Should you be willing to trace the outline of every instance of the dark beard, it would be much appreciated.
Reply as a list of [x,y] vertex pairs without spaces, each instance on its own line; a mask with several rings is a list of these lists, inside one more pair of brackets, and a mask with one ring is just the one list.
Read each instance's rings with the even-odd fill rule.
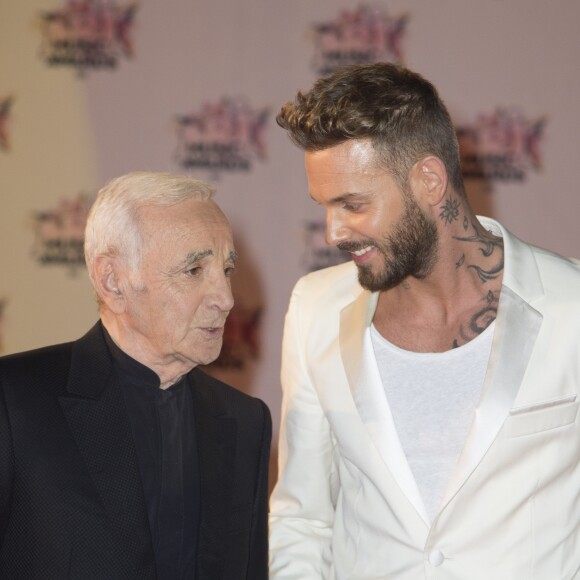
[[358,280],[362,287],[373,292],[388,290],[398,285],[406,278],[410,276],[420,279],[425,278],[432,270],[436,261],[438,248],[438,234],[435,222],[426,217],[423,212],[410,195],[405,194],[405,210],[393,231],[380,242],[369,240],[358,242],[345,242],[338,244],[339,248],[350,252],[364,248],[370,245],[375,245],[383,257],[383,269],[374,273],[369,265],[358,265]]

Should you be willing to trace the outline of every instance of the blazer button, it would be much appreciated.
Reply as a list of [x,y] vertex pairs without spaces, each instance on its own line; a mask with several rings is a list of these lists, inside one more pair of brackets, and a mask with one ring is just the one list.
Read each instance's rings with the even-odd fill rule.
[[433,550],[429,555],[428,559],[431,565],[435,567],[437,567],[443,564],[445,558],[444,557],[443,553],[439,550]]

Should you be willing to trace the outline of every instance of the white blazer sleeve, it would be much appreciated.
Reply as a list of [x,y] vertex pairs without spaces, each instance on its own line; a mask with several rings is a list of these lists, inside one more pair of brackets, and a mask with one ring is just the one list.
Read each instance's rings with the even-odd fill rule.
[[[279,442],[279,479],[271,497],[270,512],[270,579],[312,580],[329,578],[331,573],[331,543],[334,512],[333,500],[336,496],[336,473],[333,461],[333,445],[329,427],[308,372],[305,329],[312,314],[302,306],[300,292],[303,285],[299,281],[291,298],[284,329],[281,378],[283,394],[281,427]],[[307,295],[304,302],[309,302]]]

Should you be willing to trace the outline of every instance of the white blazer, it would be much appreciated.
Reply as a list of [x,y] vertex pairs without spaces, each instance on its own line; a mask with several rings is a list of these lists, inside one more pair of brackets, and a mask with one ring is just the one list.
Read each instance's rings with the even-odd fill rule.
[[483,225],[504,238],[505,270],[489,364],[474,421],[436,517],[430,526],[418,489],[398,439],[373,352],[369,331],[378,296],[359,287],[355,266],[350,263],[316,272],[302,278],[294,289],[286,319],[282,366],[283,401],[279,453],[279,479],[271,498],[270,579],[325,580],[569,580],[580,577],[580,269],[579,264],[523,243],[493,221],[480,217]]

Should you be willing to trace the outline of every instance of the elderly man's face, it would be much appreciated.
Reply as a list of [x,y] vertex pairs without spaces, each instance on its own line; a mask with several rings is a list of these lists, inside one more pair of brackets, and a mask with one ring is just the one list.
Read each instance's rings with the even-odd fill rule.
[[185,368],[212,362],[219,354],[222,344],[225,320],[233,305],[230,277],[234,269],[235,257],[231,228],[218,206],[211,201],[188,200],[173,206],[167,207],[146,206],[139,211],[140,229],[144,246],[140,270],[141,286],[132,287],[127,298],[126,322],[133,337],[148,360],[158,365],[181,363]]

